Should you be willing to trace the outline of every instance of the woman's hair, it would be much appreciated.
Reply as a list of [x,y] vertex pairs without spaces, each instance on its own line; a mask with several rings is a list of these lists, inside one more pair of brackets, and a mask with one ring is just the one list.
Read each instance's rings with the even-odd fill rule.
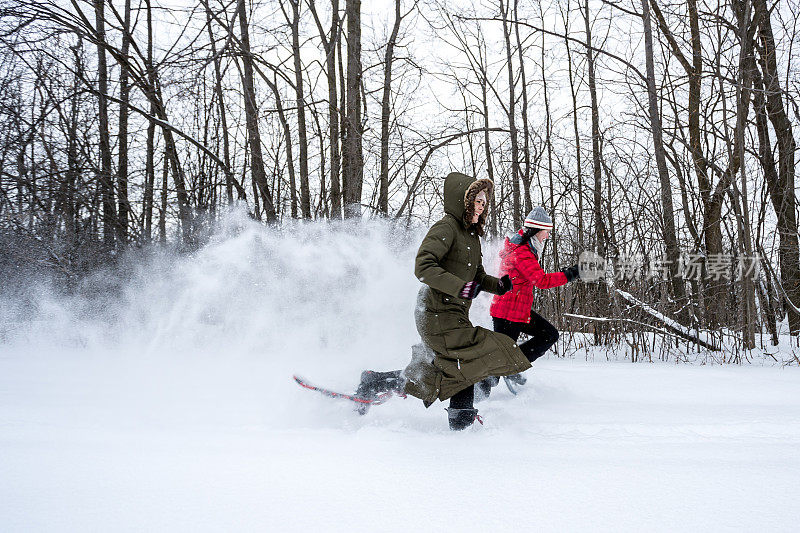
[[465,209],[463,216],[463,221],[466,227],[475,229],[479,236],[484,236],[485,232],[485,226],[488,213],[488,204],[476,224],[471,223],[474,213],[474,203],[478,194],[483,190],[486,192],[487,200],[491,197],[493,189],[493,183],[490,179],[483,178],[475,181],[470,185],[465,193],[464,201]]
[[520,244],[521,245],[527,244],[530,240],[532,238],[536,235],[541,231],[545,231],[541,228],[529,228],[525,227],[523,232],[522,237]]

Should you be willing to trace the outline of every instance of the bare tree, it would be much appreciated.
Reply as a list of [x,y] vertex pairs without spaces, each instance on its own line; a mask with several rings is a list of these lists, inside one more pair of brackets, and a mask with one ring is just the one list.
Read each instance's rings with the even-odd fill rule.
[[[777,225],[780,241],[779,253],[780,257],[781,282],[787,302],[790,330],[794,335],[800,335],[800,314],[796,311],[800,305],[800,250],[798,246],[798,229],[796,215],[795,176],[795,162],[796,142],[793,136],[792,125],[788,118],[783,103],[783,90],[781,89],[776,58],[776,47],[772,29],[770,9],[764,0],[753,0],[756,15],[759,21],[758,34],[759,63],[761,68],[761,82],[764,92],[764,98],[755,111],[763,116],[765,111],[774,129],[777,142],[779,162],[776,174],[774,162],[771,169],[764,168],[768,188],[777,218]],[[766,152],[770,150],[769,143],[769,133],[762,123],[759,135],[763,145],[761,162],[769,164]]]
[[296,105],[298,121],[300,183],[300,205],[303,218],[311,218],[308,160],[308,142],[305,109],[305,102],[302,64],[300,55],[300,8],[301,0],[290,0],[292,11],[291,18],[284,10],[284,14],[290,25],[292,38],[292,51],[295,79],[295,85]]
[[113,188],[111,179],[112,173],[112,156],[111,152],[108,111],[108,73],[105,44],[105,11],[104,0],[93,0],[95,13],[98,61],[98,105],[99,127],[100,161],[100,171],[98,175],[98,182],[102,197],[103,213],[103,236],[105,244],[110,246],[114,244],[116,221],[116,212],[113,199]]
[[511,43],[511,25],[515,22],[509,19],[509,7],[504,0],[499,0],[499,6],[505,43],[506,63],[508,75],[508,104],[506,108],[511,140],[511,177],[513,204],[513,221],[515,226],[522,219],[520,190],[519,185],[519,159],[518,136],[516,125],[516,101],[515,88],[516,82],[514,73],[513,54]]
[[[523,185],[524,211],[525,215],[532,210],[531,187],[530,124],[528,118],[528,84],[526,76],[523,41],[520,36],[520,24],[514,25],[519,66],[519,71],[521,91],[521,112],[523,139],[523,148],[522,153],[525,165],[525,169],[521,174]],[[550,131],[549,122],[550,118],[546,79],[544,75],[544,44],[542,50],[542,76],[546,113],[547,127],[546,131],[548,142],[548,154],[550,157]],[[519,20],[518,0],[514,0],[514,19]],[[550,165],[551,189],[551,201],[552,199],[552,165]],[[555,207],[551,204],[551,210]]]
[[677,302],[677,307],[680,312],[677,316],[684,324],[688,323],[689,310],[684,288],[683,279],[679,277],[678,271],[680,254],[678,243],[672,195],[672,186],[667,165],[662,133],[662,127],[655,78],[655,72],[652,33],[648,0],[642,0],[642,17],[644,29],[646,69],[647,77],[648,113],[652,136],[654,152],[661,190],[662,226],[667,259],[669,266],[671,286]]
[[[128,220],[130,208],[128,197],[128,128],[130,89],[128,68],[126,63],[121,63],[120,68],[120,102],[118,140],[117,194],[118,203],[117,212],[117,238],[119,243],[124,245],[128,239]],[[131,18],[131,0],[125,0],[121,53],[126,58],[130,52]]]
[[578,123],[579,119],[577,93],[571,47],[568,35],[570,26],[569,22],[570,6],[569,0],[567,0],[566,6],[562,11],[562,18],[565,30],[564,39],[565,50],[567,55],[567,68],[572,106],[572,117],[576,160],[575,165],[577,180],[577,205],[578,209],[577,218],[578,225],[577,229],[578,233],[577,237],[578,249],[582,251],[584,246],[583,241],[585,234],[583,222],[583,215],[584,211],[583,202],[584,197],[583,182],[581,139]]
[[343,161],[343,180],[344,210],[346,218],[357,218],[361,216],[361,197],[363,181],[363,161],[362,142],[363,128],[361,120],[361,87],[363,74],[361,60],[361,0],[346,0],[347,34],[347,67],[346,90],[346,117],[344,122]]
[[402,20],[401,9],[401,0],[395,0],[395,16],[391,34],[387,43],[384,61],[384,74],[383,93],[381,101],[380,169],[379,180],[379,186],[378,209],[384,216],[388,216],[389,157],[389,130],[391,97],[392,65],[394,58],[394,49]]
[[253,181],[257,186],[263,200],[265,216],[268,222],[277,222],[277,216],[270,191],[267,183],[262,152],[261,139],[258,122],[258,110],[255,92],[253,68],[253,57],[250,50],[249,29],[245,0],[237,0],[241,36],[240,40],[242,67],[242,81],[244,93],[246,119],[251,160],[251,169]]
[[220,125],[222,133],[223,160],[225,164],[225,183],[226,197],[229,204],[233,202],[233,178],[231,166],[230,143],[227,114],[222,84],[222,73],[220,55],[220,51],[217,50],[216,41],[212,29],[212,14],[208,0],[204,0],[204,5],[206,13],[206,23],[214,67],[214,87],[219,115]]
[[606,230],[603,218],[602,197],[602,167],[601,158],[599,114],[595,72],[595,53],[593,49],[589,4],[588,0],[585,0],[583,15],[585,26],[588,84],[590,95],[591,113],[592,149],[593,172],[594,176],[593,202],[594,222],[594,240],[597,253],[603,256],[606,252]]
[[317,26],[325,55],[325,61],[328,92],[328,115],[330,162],[331,202],[331,218],[340,219],[342,215],[342,194],[340,185],[341,157],[339,147],[340,134],[339,129],[340,117],[337,99],[336,51],[339,43],[342,29],[339,18],[339,0],[331,0],[331,30],[326,34],[316,10],[315,0],[309,0],[309,6]]
[[296,173],[294,163],[291,129],[283,104],[283,100],[278,86],[277,73],[271,81],[265,77],[263,78],[272,91],[275,100],[276,110],[283,130],[286,155],[286,161],[289,177],[289,182],[291,209],[292,218],[297,218],[298,214],[298,203],[296,181]]

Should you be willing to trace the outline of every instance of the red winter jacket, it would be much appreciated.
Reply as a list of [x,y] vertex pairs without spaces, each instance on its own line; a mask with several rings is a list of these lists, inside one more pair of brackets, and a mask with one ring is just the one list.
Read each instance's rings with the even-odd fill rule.
[[564,272],[545,273],[541,267],[529,244],[517,245],[506,238],[503,249],[500,253],[501,261],[499,277],[507,274],[512,279],[513,289],[501,296],[495,294],[490,309],[490,313],[492,317],[505,319],[514,322],[529,323],[533,300],[533,286],[543,290],[564,285],[568,282]]

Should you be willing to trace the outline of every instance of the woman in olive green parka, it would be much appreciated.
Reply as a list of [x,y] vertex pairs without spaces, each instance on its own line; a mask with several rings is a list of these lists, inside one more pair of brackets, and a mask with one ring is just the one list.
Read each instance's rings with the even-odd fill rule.
[[[484,233],[487,199],[491,196],[493,185],[489,179],[475,179],[460,173],[451,173],[446,177],[444,185],[444,216],[430,228],[418,250],[415,263],[415,274],[424,285],[420,290],[415,315],[417,327],[424,344],[412,347],[412,361],[403,371],[387,372],[364,371],[356,395],[367,399],[387,390],[402,391],[419,398],[429,407],[436,399],[449,400],[448,417],[450,429],[459,430],[470,426],[478,416],[473,406],[474,384],[490,376],[516,375],[532,365],[510,337],[472,324],[469,319],[470,302],[481,290],[502,295],[513,287],[507,275],[500,279],[487,274],[483,268],[480,238]],[[359,412],[366,413],[366,404]]]
[[472,324],[469,319],[471,300],[481,290],[501,295],[512,288],[507,276],[502,281],[485,273],[482,261],[480,237],[484,232],[486,198],[491,197],[493,184],[489,179],[475,179],[460,173],[450,173],[444,181],[444,217],[431,227],[418,250],[415,265],[415,274],[424,285],[421,289],[416,314],[417,327],[423,341],[435,354],[431,365],[421,365],[418,359],[405,370],[406,392],[422,399],[428,405],[438,398],[443,401],[452,397],[449,413],[451,426],[470,425],[478,412],[472,406],[472,389],[474,384],[489,376],[513,375],[531,367],[529,361],[509,337]]

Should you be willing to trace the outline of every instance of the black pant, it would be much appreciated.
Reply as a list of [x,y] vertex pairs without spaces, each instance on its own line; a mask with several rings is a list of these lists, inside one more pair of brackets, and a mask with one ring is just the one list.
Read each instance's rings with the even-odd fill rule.
[[472,409],[474,406],[474,385],[470,385],[453,395],[450,399],[449,407],[457,409]]
[[532,310],[529,323],[512,322],[508,320],[500,318],[493,318],[494,331],[509,336],[516,342],[522,332],[526,334],[531,338],[518,346],[531,363],[546,353],[558,339],[559,335],[558,330],[550,323]]

